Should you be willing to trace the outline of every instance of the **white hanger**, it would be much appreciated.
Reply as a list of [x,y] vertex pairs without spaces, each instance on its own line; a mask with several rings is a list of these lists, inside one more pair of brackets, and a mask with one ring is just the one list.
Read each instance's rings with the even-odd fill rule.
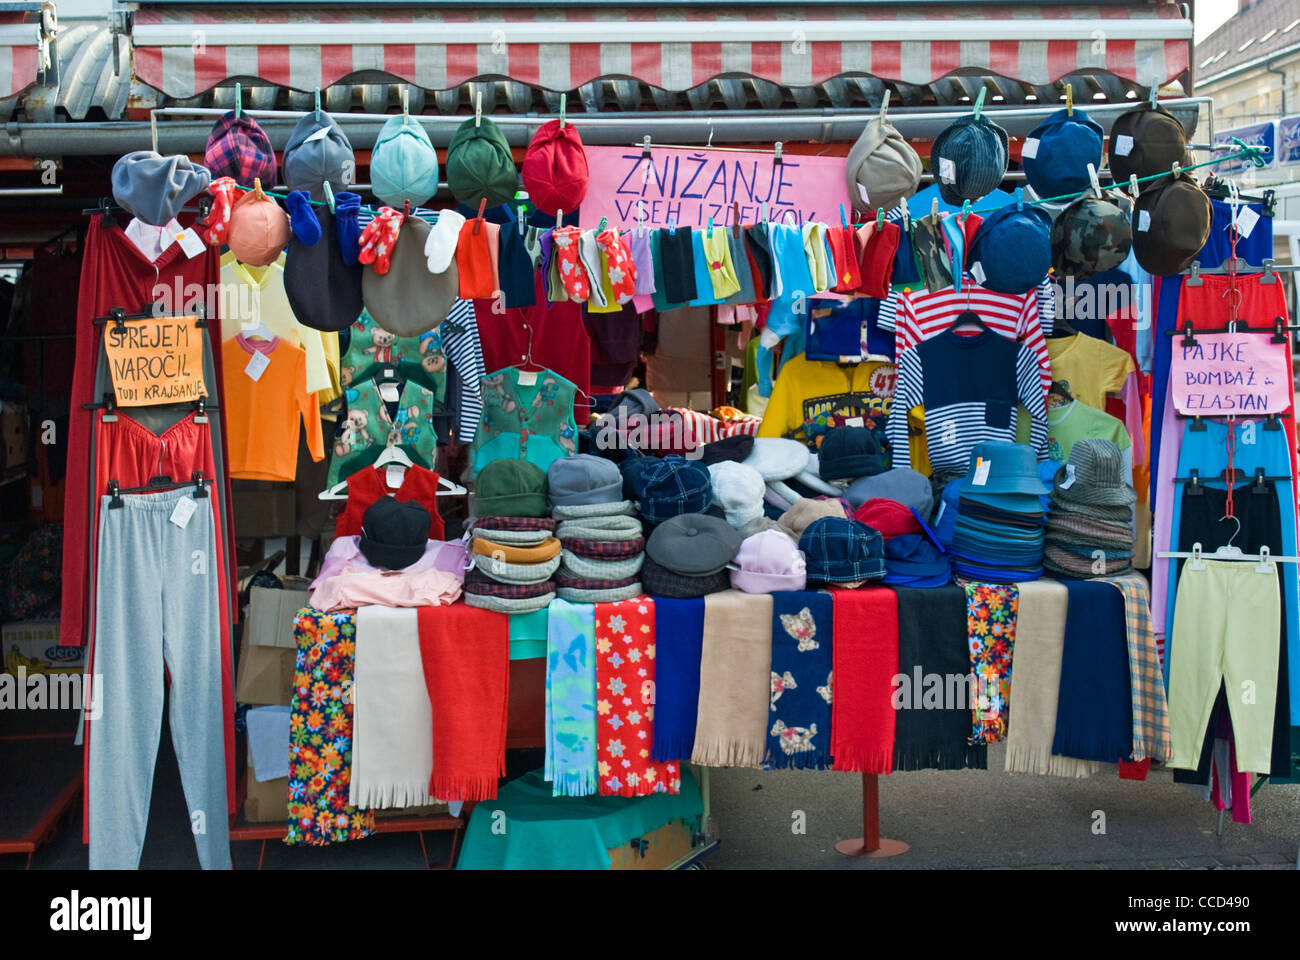
[[1274,555],[1267,546],[1262,547],[1259,554],[1245,554],[1237,547],[1231,545],[1221,546],[1209,555],[1203,552],[1202,543],[1196,542],[1191,551],[1160,551],[1155,556],[1164,559],[1186,559],[1190,561],[1186,569],[1201,570],[1205,569],[1204,559],[1250,562],[1257,563],[1256,572],[1265,573],[1273,572],[1272,563],[1300,563],[1300,557]]
[[[404,469],[414,466],[413,460],[398,446],[388,446],[370,466],[376,469],[391,465],[399,466]],[[347,500],[347,480],[343,479],[318,495],[318,500]],[[449,496],[464,495],[468,493],[467,489],[440,475],[438,481],[439,490],[437,496]]]
[[256,337],[269,341],[275,339],[275,336],[260,319],[255,323],[246,325],[241,328],[241,334],[247,339]]

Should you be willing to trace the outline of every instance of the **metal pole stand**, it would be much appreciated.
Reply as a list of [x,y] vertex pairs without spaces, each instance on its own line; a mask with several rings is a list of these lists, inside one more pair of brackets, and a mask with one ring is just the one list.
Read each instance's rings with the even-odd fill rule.
[[843,855],[867,858],[884,858],[896,856],[910,850],[910,845],[904,841],[882,838],[879,829],[879,801],[878,778],[876,774],[864,773],[862,777],[863,783],[863,837],[844,840],[836,843],[836,850]]

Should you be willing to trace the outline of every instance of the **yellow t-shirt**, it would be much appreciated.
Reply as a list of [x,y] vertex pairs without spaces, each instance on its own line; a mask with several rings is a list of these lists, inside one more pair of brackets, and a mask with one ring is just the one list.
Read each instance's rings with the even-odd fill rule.
[[775,381],[757,435],[761,437],[784,437],[800,440],[813,446],[827,427],[836,425],[829,418],[863,422],[852,424],[874,428],[881,436],[891,408],[897,380],[897,367],[891,362],[873,361],[843,365],[829,361],[811,361],[801,354],[785,363]]
[[1047,340],[1053,380],[1062,382],[1073,396],[1087,405],[1104,411],[1107,394],[1120,392],[1135,368],[1132,358],[1126,351],[1103,340],[1083,334]]

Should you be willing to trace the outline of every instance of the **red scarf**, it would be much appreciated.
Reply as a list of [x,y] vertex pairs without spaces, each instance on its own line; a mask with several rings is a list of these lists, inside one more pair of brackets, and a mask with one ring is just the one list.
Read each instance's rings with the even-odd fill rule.
[[506,614],[460,604],[419,607],[418,618],[422,663],[432,708],[433,728],[433,769],[428,792],[437,799],[473,801],[496,799],[498,779],[505,774],[505,742],[507,722],[509,666],[509,628]]
[[898,625],[896,596],[889,588],[877,586],[852,590],[832,589],[834,632],[833,636],[832,749],[835,770],[889,775],[892,769],[896,717],[892,702],[893,679],[898,672]]

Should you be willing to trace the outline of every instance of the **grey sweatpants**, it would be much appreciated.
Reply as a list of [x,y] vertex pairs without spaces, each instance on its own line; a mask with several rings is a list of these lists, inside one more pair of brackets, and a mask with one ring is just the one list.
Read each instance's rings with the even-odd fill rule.
[[145,837],[164,702],[164,666],[170,679],[170,726],[200,864],[205,869],[231,869],[227,809],[217,558],[211,499],[198,499],[184,527],[170,521],[180,501],[192,499],[193,487],[159,493],[123,495],[121,508],[110,508],[108,495],[101,502],[95,608],[94,697],[103,713],[89,725],[89,781],[86,788],[89,823],[89,864],[92,869],[137,869]]

